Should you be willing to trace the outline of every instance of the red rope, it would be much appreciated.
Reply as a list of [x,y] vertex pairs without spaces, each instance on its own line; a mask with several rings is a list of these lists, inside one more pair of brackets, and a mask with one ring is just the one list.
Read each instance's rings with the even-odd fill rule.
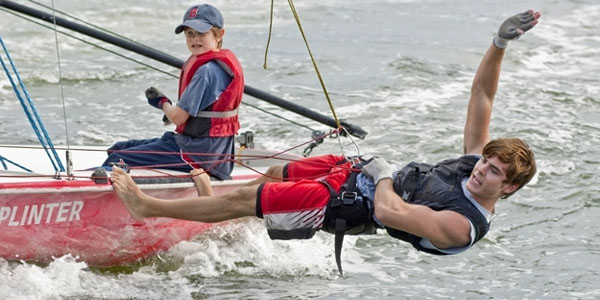
[[[223,159],[211,160],[203,160],[202,162],[215,166],[219,164],[232,161],[260,175],[274,179],[282,180],[282,178],[275,178],[264,173],[246,164],[242,163],[242,159],[247,160],[253,160],[274,159],[291,162],[300,160],[304,158],[294,159],[278,157],[281,155],[313,142],[319,139],[323,139],[334,134],[338,134],[343,128],[339,128],[319,137],[311,139],[302,143],[271,155],[228,154],[201,152],[177,152],[155,151],[131,150],[111,150],[110,152],[155,154],[166,155],[209,156],[216,156],[223,157]],[[188,165],[187,161],[181,163],[159,164],[140,166],[130,166],[129,169],[138,169],[149,170],[161,174],[156,176],[135,176],[135,178],[166,178],[170,177],[179,178],[190,178],[194,175],[178,175],[166,173],[155,169],[165,168]],[[7,175],[0,174],[0,177],[9,178],[56,178],[55,174]],[[75,148],[72,147],[68,148],[55,147],[55,149],[60,150],[97,152],[106,150],[97,149]],[[36,146],[14,146],[0,145],[0,148],[29,149],[43,149],[42,147]],[[91,178],[88,176],[73,176],[73,178]],[[211,168],[204,170],[204,173],[210,173]],[[342,168],[337,172],[342,172],[347,171]],[[336,165],[326,165],[333,168]],[[315,175],[312,179],[320,177]]]

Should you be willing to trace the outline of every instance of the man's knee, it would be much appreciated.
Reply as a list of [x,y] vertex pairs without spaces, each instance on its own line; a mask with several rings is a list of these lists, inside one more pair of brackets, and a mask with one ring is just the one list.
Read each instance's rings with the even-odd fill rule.
[[283,175],[284,165],[275,165],[277,166],[273,166],[269,167],[269,168],[265,174],[265,182],[280,182],[284,180]]
[[256,214],[257,193],[259,185],[255,185],[251,186],[244,186],[234,190],[224,195],[225,201],[227,201],[227,206],[232,210],[237,212],[241,216],[255,216]]

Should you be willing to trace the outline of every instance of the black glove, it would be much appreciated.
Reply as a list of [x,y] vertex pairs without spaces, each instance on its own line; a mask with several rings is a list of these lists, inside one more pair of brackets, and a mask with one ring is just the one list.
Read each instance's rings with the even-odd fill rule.
[[167,102],[171,104],[173,103],[162,93],[162,92],[157,89],[153,87],[149,87],[145,92],[148,102],[152,106],[162,110],[162,108],[163,104]]
[[526,32],[535,26],[538,22],[540,16],[540,12],[534,12],[532,9],[527,11],[510,17],[503,22],[493,40],[494,44],[499,48],[506,48],[509,41],[517,39]]

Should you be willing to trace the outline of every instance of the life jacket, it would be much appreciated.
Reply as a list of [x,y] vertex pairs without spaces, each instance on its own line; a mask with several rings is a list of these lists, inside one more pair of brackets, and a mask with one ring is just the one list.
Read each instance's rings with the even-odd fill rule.
[[[462,156],[461,158],[442,161],[435,166],[413,162],[404,167],[394,179],[394,191],[408,203],[424,205],[436,211],[445,210],[455,211],[469,219],[475,228],[475,238],[473,244],[480,240],[489,230],[489,224],[486,219],[477,208],[464,194],[461,182],[464,177],[469,176],[478,160],[476,156]],[[447,254],[437,250],[425,248],[420,245],[421,237],[396,229],[386,227],[387,232],[393,237],[409,242],[418,250],[437,255],[445,255]]]
[[231,50],[223,49],[217,51],[211,51],[195,56],[190,56],[183,66],[181,72],[179,84],[179,97],[183,96],[182,95],[198,68],[208,62],[214,60],[232,77],[232,80],[216,101],[204,111],[200,111],[195,117],[191,115],[186,122],[176,127],[175,131],[180,134],[188,135],[194,137],[221,137],[232,136],[236,134],[240,127],[238,119],[237,111],[242,99],[244,87],[244,81],[242,68],[239,62]]

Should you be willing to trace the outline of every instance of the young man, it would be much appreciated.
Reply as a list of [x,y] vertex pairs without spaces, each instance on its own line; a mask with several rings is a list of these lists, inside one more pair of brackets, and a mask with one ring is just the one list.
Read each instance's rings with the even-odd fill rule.
[[[209,196],[209,189],[199,198],[163,200],[151,197],[143,193],[125,172],[116,168],[111,177],[114,188],[134,218],[167,217],[207,222],[217,222],[247,216],[263,217],[270,236],[275,239],[309,238],[319,229],[330,231],[373,232],[373,225],[385,228],[391,236],[410,242],[417,249],[435,254],[453,254],[465,251],[487,233],[496,202],[503,197],[508,197],[529,182],[536,172],[535,157],[525,142],[515,138],[490,140],[489,125],[494,97],[497,89],[501,64],[508,41],[516,39],[537,24],[541,13],[530,10],[508,18],[501,26],[478,69],[473,82],[464,132],[464,156],[442,162],[434,166],[411,163],[394,174],[384,159],[376,158],[364,161],[332,155],[314,157],[270,168],[266,175],[248,185],[224,195]],[[209,186],[208,177],[204,177],[204,186]],[[356,172],[362,166],[361,173]]]

